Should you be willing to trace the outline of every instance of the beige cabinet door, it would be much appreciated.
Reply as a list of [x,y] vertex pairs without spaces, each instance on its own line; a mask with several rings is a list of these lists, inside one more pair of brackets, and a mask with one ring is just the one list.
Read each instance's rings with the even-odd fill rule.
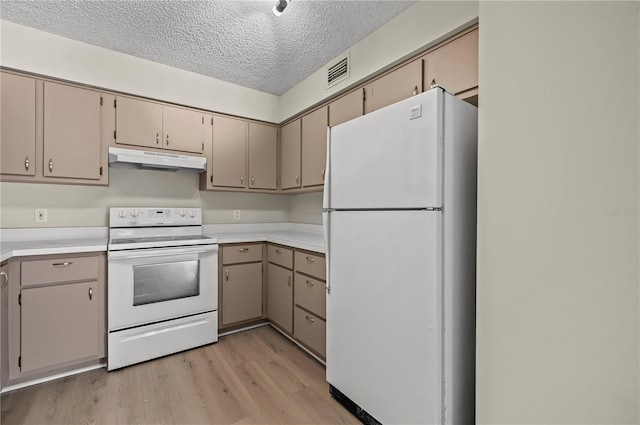
[[293,333],[293,279],[291,271],[273,264],[268,264],[267,289],[267,317],[289,333]]
[[354,91],[333,101],[329,105],[329,126],[333,127],[350,120],[363,115],[364,109],[364,93],[362,88]]
[[309,114],[302,117],[302,186],[306,187],[322,185],[324,181],[326,162],[326,148],[328,117],[328,107],[324,106],[314,111]]
[[48,82],[44,82],[44,176],[98,180],[100,176],[101,156],[101,109],[100,92]]
[[247,264],[228,266],[224,266],[222,276],[222,325],[224,326],[238,322],[259,318],[262,316],[262,263]]
[[2,72],[0,78],[0,173],[18,175],[35,175],[36,116],[36,80]]
[[0,267],[0,389],[5,388],[9,375],[9,359],[8,355],[9,351],[8,342],[9,338],[8,317],[8,298],[10,273],[8,264],[5,264]]
[[414,95],[422,92],[422,59],[417,59],[373,81],[365,86],[365,113],[369,113]]
[[212,176],[213,186],[232,187],[237,187],[242,188],[246,187],[246,160],[247,138],[247,121],[215,115],[214,117],[213,132],[212,159]]
[[163,106],[152,102],[124,97],[118,97],[116,100],[116,143],[121,144],[147,147],[162,148],[162,130]]
[[204,151],[203,130],[205,123],[205,118],[204,114],[196,111],[175,107],[163,106],[163,136],[162,140],[164,148],[173,150],[197,153],[199,154]]
[[98,306],[100,301],[96,282],[82,282],[78,283],[25,289],[21,290],[21,371],[25,372],[78,360],[94,358],[98,356]]
[[301,120],[297,119],[281,128],[280,165],[280,180],[282,189],[300,188],[301,154]]
[[277,127],[263,124],[250,122],[249,124],[248,147],[249,189],[277,189]]
[[434,85],[440,85],[452,93],[457,94],[478,87],[478,28],[448,43],[424,56],[424,88],[428,89]]

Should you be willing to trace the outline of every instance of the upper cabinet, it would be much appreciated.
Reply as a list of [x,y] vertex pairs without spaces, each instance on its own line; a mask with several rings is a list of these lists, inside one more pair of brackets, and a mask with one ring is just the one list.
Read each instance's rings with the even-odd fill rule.
[[302,187],[322,186],[324,182],[326,162],[326,148],[328,117],[328,107],[324,106],[302,117]]
[[36,167],[36,79],[2,72],[0,76],[0,97],[1,101],[0,112],[0,173],[7,174],[29,176],[34,176]]
[[430,52],[423,57],[424,63],[424,86],[425,90],[439,84],[450,92],[464,98],[477,95],[478,81],[478,28],[477,28],[453,40]]
[[144,147],[174,150],[202,154],[204,150],[203,130],[206,114],[201,112],[127,97],[117,97],[116,102],[116,124],[115,143]]
[[340,124],[363,115],[364,111],[364,88],[359,88],[333,101],[329,105],[329,126],[333,127]]
[[300,187],[301,153],[301,120],[297,119],[281,127],[280,164],[280,175],[281,189],[291,189]]
[[101,96],[98,92],[60,84],[44,82],[44,175],[55,177],[99,180],[101,175]]
[[422,92],[422,59],[417,59],[401,67],[396,69],[369,83],[364,87],[365,93],[365,113],[369,113],[381,108]]
[[249,189],[260,189],[277,190],[277,155],[278,127],[259,123],[249,122],[248,133],[248,149]]
[[247,139],[247,122],[243,120],[216,115],[213,117],[213,144],[211,161],[212,165],[212,176],[211,181],[213,186],[241,188],[246,188],[246,163]]

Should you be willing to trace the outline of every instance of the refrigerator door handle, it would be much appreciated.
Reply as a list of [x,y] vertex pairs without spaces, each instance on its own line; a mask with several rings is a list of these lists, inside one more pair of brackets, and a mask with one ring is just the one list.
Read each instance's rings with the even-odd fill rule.
[[327,147],[326,158],[325,171],[323,171],[324,182],[323,199],[323,208],[330,208],[329,202],[330,198],[330,194],[331,170],[330,166],[331,148],[331,128],[327,126],[327,141],[326,145]]
[[330,244],[329,235],[330,215],[330,211],[323,211],[322,215],[323,221],[323,231],[325,250],[326,256],[325,254],[326,282],[326,286],[327,294],[330,294],[330,258],[330,250],[329,248]]

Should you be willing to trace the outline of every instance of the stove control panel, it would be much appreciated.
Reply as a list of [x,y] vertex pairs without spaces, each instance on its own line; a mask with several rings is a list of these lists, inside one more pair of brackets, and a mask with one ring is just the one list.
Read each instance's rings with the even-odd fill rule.
[[110,227],[135,227],[170,226],[202,225],[202,216],[200,208],[142,208],[120,207],[111,207],[109,214],[109,219]]

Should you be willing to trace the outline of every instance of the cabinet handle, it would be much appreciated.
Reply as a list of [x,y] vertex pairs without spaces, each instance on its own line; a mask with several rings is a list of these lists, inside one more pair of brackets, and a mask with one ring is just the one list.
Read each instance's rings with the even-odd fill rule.
[[288,286],[291,286],[291,275],[289,275],[288,278]]
[[417,84],[414,88],[413,93],[413,95],[417,95],[418,93],[418,87]]
[[244,184],[244,176],[242,175],[241,174],[240,179],[241,184]]
[[63,268],[68,266],[74,263],[72,262],[63,262],[61,263],[54,263],[52,264],[54,267]]
[[314,258],[308,256],[304,257],[306,258],[307,262],[312,263],[314,262]]
[[48,164],[49,168],[49,171],[52,172],[53,170],[53,163],[52,159],[50,159]]
[[275,253],[278,254],[278,255],[282,253],[283,252],[279,249],[275,249]]
[[307,315],[306,314],[305,318],[312,323],[314,323],[315,320],[309,316]]
[[169,136],[167,133],[166,138],[166,144],[168,147],[169,143]]
[[251,180],[251,185],[253,186],[255,183],[255,179],[252,175]]
[[27,170],[29,170],[30,162],[29,163],[29,159],[28,155],[25,159],[25,163],[24,163],[26,171]]
[[229,279],[229,271],[228,267],[225,271],[225,280],[228,281]]
[[238,251],[242,253],[245,253],[249,251],[249,249],[247,248],[239,248]]
[[435,79],[432,79],[431,86],[429,87],[434,88],[436,86],[436,82]]
[[327,170],[323,170],[321,176],[322,174],[322,180],[324,183],[325,179],[325,171]]
[[88,295],[90,300],[92,300],[93,296],[93,288],[91,287],[89,287]]
[[159,144],[160,139],[159,134],[158,132],[156,135],[156,143]]
[[306,280],[307,285],[312,286],[314,286],[314,282],[310,281],[311,280]]
[[7,287],[9,279],[7,273],[3,271],[0,273],[1,289],[5,289]]

